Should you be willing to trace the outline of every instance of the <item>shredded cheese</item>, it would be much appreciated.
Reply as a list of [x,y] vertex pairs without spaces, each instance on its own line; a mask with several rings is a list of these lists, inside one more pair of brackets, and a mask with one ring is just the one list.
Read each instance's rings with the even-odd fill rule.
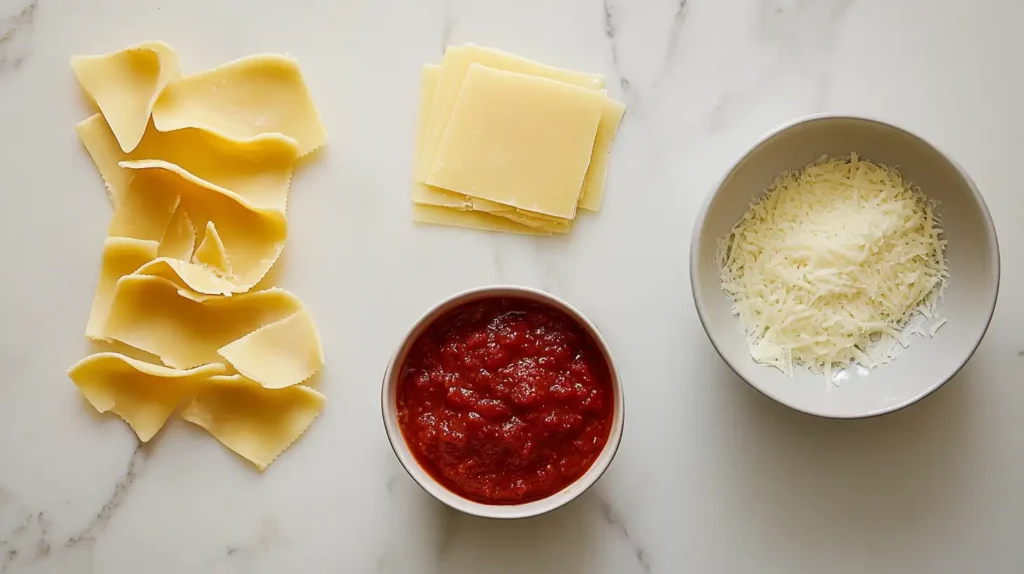
[[777,367],[792,377],[794,365],[801,365],[832,380],[832,371],[858,364],[869,369],[893,360],[910,342],[902,332],[913,315],[932,318],[948,280],[941,226],[934,213],[936,203],[911,186],[895,169],[865,161],[854,154],[845,158],[823,157],[799,171],[782,173],[719,245],[718,261],[723,289],[732,300],[732,308],[748,338],[750,353],[756,362]]

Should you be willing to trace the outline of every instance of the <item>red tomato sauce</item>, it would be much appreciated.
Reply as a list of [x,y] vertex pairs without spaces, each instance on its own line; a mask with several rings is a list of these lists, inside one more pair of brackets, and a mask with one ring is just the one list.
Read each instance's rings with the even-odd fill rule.
[[593,338],[569,316],[556,309],[523,299],[499,298],[465,304],[443,315],[416,339],[404,363],[396,394],[398,418],[403,436],[420,465],[449,490],[468,499],[488,504],[518,504],[545,498],[575,481],[588,470],[608,440],[615,405],[608,365]]

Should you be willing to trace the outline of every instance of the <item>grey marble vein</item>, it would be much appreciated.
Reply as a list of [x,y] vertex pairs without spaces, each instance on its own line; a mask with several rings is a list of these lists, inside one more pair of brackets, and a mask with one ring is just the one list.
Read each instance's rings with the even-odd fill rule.
[[394,474],[388,479],[386,483],[386,490],[389,498],[393,497],[396,491],[396,489],[402,479],[402,475],[398,474]]
[[270,551],[273,547],[290,542],[281,529],[277,518],[272,515],[263,519],[260,524],[260,528],[254,541],[246,543],[229,544],[225,546],[224,558],[249,562],[257,559],[260,554]]
[[130,459],[125,473],[115,486],[112,495],[103,505],[95,517],[83,528],[76,534],[68,538],[64,544],[64,548],[72,548],[83,543],[94,543],[97,537],[104,531],[115,512],[124,501],[136,480],[142,471],[149,456],[149,444],[140,444],[133,453]]
[[616,38],[616,25],[614,13],[616,9],[611,0],[603,0],[604,22],[604,29],[605,35],[609,41],[609,44],[613,67],[621,87],[624,92],[628,92],[630,88],[631,84],[627,77],[623,74],[620,64],[618,44]]
[[455,19],[453,13],[452,4],[451,0],[444,0],[443,17],[443,24],[441,44],[441,54],[443,55],[449,44],[450,40],[455,24]]
[[26,5],[16,14],[0,21],[0,76],[11,70],[19,70],[30,56],[32,51],[31,46],[34,27],[35,14],[38,7],[38,0],[34,0]]
[[7,490],[0,487],[0,507],[3,511],[0,518],[14,518],[13,525],[9,532],[0,535],[0,573],[4,573],[14,566],[31,564],[44,559],[51,554],[50,530],[53,522],[46,511],[35,511],[18,502],[15,496]]
[[636,540],[631,536],[627,527],[623,520],[614,509],[608,501],[598,496],[597,500],[600,513],[605,522],[617,530],[627,542],[631,543],[635,559],[644,572],[653,572],[649,555],[645,548]]
[[663,76],[670,71],[675,60],[679,40],[687,14],[687,4],[688,0],[678,0],[677,8],[670,27],[668,41],[662,66],[658,75],[654,80],[655,87],[660,83]]

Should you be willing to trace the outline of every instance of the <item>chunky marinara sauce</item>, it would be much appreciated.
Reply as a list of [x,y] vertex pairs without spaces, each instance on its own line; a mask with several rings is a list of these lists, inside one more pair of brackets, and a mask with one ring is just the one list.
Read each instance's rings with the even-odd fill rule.
[[463,305],[440,317],[414,343],[404,363],[396,395],[399,423],[405,440],[421,465],[449,490],[471,500],[491,504],[519,504],[547,497],[576,480],[592,465],[608,439],[615,404],[607,364],[593,339],[569,316],[550,307],[518,298],[498,298]]

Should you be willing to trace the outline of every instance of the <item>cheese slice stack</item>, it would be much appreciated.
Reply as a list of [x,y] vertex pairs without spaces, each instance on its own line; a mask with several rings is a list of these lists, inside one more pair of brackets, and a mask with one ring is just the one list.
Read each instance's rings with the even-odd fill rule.
[[468,44],[447,49],[440,65],[426,65],[423,70],[412,197],[413,221],[537,235],[568,234],[579,210],[598,211],[602,202],[608,153],[625,109],[623,105],[606,97],[603,76],[554,68],[499,51]]

